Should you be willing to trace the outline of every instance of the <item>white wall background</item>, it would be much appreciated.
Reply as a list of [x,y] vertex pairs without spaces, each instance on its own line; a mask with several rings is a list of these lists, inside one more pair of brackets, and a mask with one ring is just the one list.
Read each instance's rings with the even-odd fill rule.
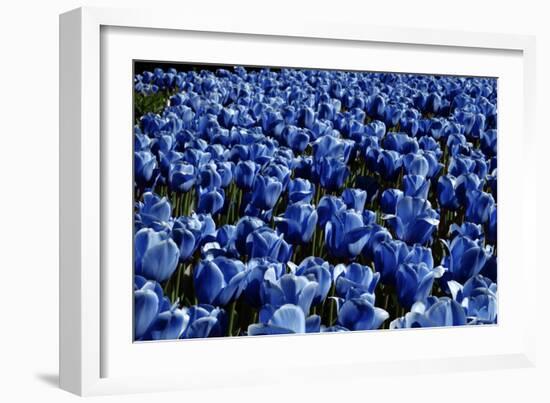
[[156,1],[130,0],[111,1],[61,0],[54,1],[20,0],[3,3],[0,17],[0,241],[0,400],[7,402],[29,401],[54,402],[76,401],[75,397],[57,388],[58,324],[58,14],[81,5],[121,7],[155,7],[173,13],[177,6],[183,21],[197,13],[229,15],[242,14],[243,18],[295,19],[300,16],[378,25],[457,29],[463,30],[532,34],[537,36],[538,91],[537,95],[538,135],[539,209],[534,219],[539,222],[538,233],[533,235],[533,242],[538,244],[539,279],[533,280],[533,289],[538,288],[539,310],[538,365],[534,369],[493,371],[439,375],[418,375],[357,379],[348,384],[299,384],[300,374],[296,374],[298,382],[286,388],[227,389],[188,393],[104,397],[91,400],[121,402],[185,401],[279,401],[292,402],[301,399],[324,401],[471,401],[549,401],[550,341],[549,308],[546,287],[549,267],[544,253],[548,237],[544,228],[549,224],[546,209],[549,181],[546,176],[548,158],[548,99],[550,64],[550,32],[545,2],[525,0],[515,2],[464,0],[458,2],[397,0],[377,2],[339,0],[335,1],[278,0],[271,2],[236,0]]

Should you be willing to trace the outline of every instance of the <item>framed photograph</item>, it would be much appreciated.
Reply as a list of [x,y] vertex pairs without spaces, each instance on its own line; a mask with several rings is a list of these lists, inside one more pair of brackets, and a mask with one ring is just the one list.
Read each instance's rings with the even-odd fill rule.
[[[528,234],[535,230],[527,196],[537,189],[531,154],[533,146],[534,39],[524,36],[379,28],[311,22],[298,27],[261,23],[197,18],[192,23],[151,11],[93,9],[72,10],[60,17],[60,245],[60,383],[63,388],[81,395],[259,384],[291,377],[293,370],[305,370],[310,378],[359,375],[532,366],[534,295],[526,280],[536,271],[535,256],[528,250]],[[520,160],[524,170],[513,169]]]

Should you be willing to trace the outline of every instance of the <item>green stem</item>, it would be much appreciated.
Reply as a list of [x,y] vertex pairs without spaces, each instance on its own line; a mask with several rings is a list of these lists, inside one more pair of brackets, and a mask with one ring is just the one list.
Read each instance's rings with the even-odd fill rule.
[[229,321],[228,325],[227,336],[231,337],[233,329],[235,317],[235,313],[236,301],[234,301],[230,304],[229,308],[230,312]]

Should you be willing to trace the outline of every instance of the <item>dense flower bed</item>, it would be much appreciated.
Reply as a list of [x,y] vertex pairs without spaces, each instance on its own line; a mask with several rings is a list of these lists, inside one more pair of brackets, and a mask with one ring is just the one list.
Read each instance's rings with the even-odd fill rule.
[[421,75],[285,69],[235,69],[142,72],[134,77],[136,121],[134,129],[135,251],[135,340],[144,340],[404,328],[497,323],[497,204],[497,91],[495,79]]

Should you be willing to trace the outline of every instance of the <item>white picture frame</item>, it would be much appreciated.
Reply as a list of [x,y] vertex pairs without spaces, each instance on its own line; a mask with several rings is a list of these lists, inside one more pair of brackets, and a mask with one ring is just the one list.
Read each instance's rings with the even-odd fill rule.
[[[533,290],[521,289],[527,278],[536,275],[535,253],[528,253],[527,234],[535,232],[535,221],[525,219],[535,214],[528,204],[526,188],[535,193],[536,176],[534,152],[535,39],[528,36],[400,28],[383,28],[307,20],[298,25],[276,22],[198,17],[183,20],[175,14],[149,10],[122,10],[98,8],[82,8],[60,15],[60,383],[63,389],[82,395],[155,391],[222,386],[236,383],[242,386],[283,381],[292,375],[292,369],[307,369],[301,376],[316,379],[377,374],[394,374],[532,366],[534,362],[534,317],[536,297]],[[347,62],[316,59],[300,61],[300,51],[314,46],[359,56],[364,52],[382,52],[391,62],[369,63],[370,70],[449,73],[479,75],[501,75],[505,78],[499,100],[499,199],[507,200],[499,212],[499,243],[505,247],[499,257],[499,271],[514,265],[520,274],[513,281],[499,281],[500,314],[499,325],[479,328],[368,332],[340,335],[264,337],[153,343],[132,343],[127,324],[133,319],[126,314],[132,297],[129,285],[123,290],[128,296],[117,297],[116,286],[131,282],[131,248],[122,247],[115,251],[106,240],[115,238],[132,217],[117,214],[131,196],[131,188],[123,185],[131,166],[131,154],[116,153],[121,159],[116,167],[112,164],[113,152],[126,150],[127,144],[108,135],[116,128],[127,127],[129,139],[132,126],[125,126],[130,117],[131,81],[123,82],[131,59],[174,60],[170,45],[186,39],[195,57],[183,61],[267,65],[293,65],[286,60],[276,63],[274,53],[283,49],[293,57],[297,66],[332,68],[369,68],[360,57],[348,58]],[[187,374],[184,369],[176,375],[168,363],[166,373],[155,374],[136,369],[136,359],[157,366],[176,354],[185,357],[195,371]],[[322,361],[313,355],[298,356],[306,347],[331,349],[342,348],[343,354]],[[165,44],[155,51],[142,51],[131,45],[140,34],[140,40],[155,40]],[[234,58],[221,50],[209,57],[203,47],[228,43],[237,52]],[[363,354],[351,355],[353,348],[367,339],[378,347],[368,357]],[[513,166],[512,149],[521,159],[527,176],[506,167]],[[251,365],[253,358],[266,351],[273,366]],[[452,341],[480,339],[479,350],[470,349],[467,341],[461,349]],[[446,342],[454,347],[429,351],[428,344]],[[501,116],[513,109],[518,113],[513,122]],[[115,261],[125,268],[118,273],[108,269]],[[521,183],[520,191],[513,191],[506,183]],[[239,54],[239,46],[250,49],[249,55]],[[440,66],[436,63],[436,53],[444,54]],[[230,367],[223,362],[234,362],[240,356],[242,361]],[[212,370],[212,362],[220,364]]]

